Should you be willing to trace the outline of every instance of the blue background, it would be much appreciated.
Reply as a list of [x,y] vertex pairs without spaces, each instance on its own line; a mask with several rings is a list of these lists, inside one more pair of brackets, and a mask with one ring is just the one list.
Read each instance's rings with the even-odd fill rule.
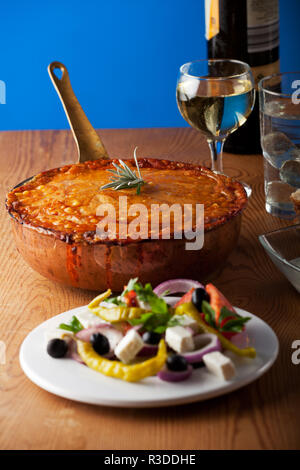
[[[175,88],[178,68],[183,63],[194,59],[206,57],[206,46],[204,36],[204,0],[75,0],[13,1],[1,5],[0,54],[0,79],[6,82],[6,104],[0,104],[0,130],[21,129],[63,129],[69,127],[58,98],[47,73],[47,65],[54,60],[59,60],[67,66],[75,93],[95,128],[157,127],[184,126],[185,122],[178,113],[175,97]],[[280,0],[281,71],[300,70],[299,33],[300,0]]]

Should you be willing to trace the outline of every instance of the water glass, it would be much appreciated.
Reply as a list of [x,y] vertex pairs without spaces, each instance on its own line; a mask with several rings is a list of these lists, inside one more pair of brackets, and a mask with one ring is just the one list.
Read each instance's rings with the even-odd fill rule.
[[265,206],[268,213],[286,219],[292,219],[296,216],[290,195],[300,187],[300,72],[288,72],[263,78],[259,83],[260,122],[261,132],[261,142],[264,159],[264,174]]

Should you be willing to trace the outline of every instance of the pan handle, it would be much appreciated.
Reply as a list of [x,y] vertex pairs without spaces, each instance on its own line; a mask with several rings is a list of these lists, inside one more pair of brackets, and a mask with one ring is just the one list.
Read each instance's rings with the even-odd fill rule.
[[[78,150],[78,162],[83,162],[88,160],[107,159],[109,158],[106,150],[100,138],[92,126],[85,114],[74,93],[71,85],[67,68],[62,63],[55,61],[48,66],[48,72],[53,84],[62,103],[64,110],[69,122]],[[61,75],[60,77],[54,72],[59,69]]]

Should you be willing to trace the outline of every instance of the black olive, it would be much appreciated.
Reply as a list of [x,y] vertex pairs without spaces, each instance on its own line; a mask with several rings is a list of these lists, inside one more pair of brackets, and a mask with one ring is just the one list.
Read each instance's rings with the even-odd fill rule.
[[90,341],[92,345],[94,350],[100,355],[104,355],[108,353],[110,349],[109,341],[108,341],[107,337],[100,333],[95,333],[91,335]]
[[161,338],[161,335],[157,333],[149,331],[147,331],[143,334],[142,338],[145,343],[153,345],[157,345],[159,342]]
[[192,296],[192,302],[197,309],[201,312],[202,310],[202,301],[204,301],[204,300],[208,302],[210,301],[210,297],[206,290],[203,288],[197,288],[193,291]]
[[65,356],[68,350],[68,345],[66,341],[62,339],[56,338],[54,338],[49,341],[47,345],[47,352],[51,357],[56,358],[61,358]]
[[205,365],[203,361],[194,363],[191,364],[194,369],[196,369],[204,367]]
[[182,356],[178,354],[173,354],[168,357],[166,363],[169,370],[174,371],[183,371],[187,370],[188,366],[187,360]]

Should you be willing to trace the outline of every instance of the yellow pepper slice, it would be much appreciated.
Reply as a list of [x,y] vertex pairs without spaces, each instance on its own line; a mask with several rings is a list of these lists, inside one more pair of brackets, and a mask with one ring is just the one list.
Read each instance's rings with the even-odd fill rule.
[[199,326],[203,331],[217,335],[221,343],[224,348],[229,350],[240,356],[250,357],[253,358],[256,356],[256,352],[255,348],[251,347],[243,349],[239,348],[226,338],[219,332],[215,329],[205,323],[200,316],[198,311],[194,305],[190,302],[183,304],[179,305],[175,310],[175,315],[181,315],[186,314],[193,318],[197,322]]
[[88,305],[88,307],[93,313],[101,318],[106,321],[111,323],[115,323],[132,319],[139,318],[145,311],[144,309],[136,307],[117,306],[111,308],[101,307],[99,304],[111,295],[111,291],[109,288],[107,291],[94,298]]
[[94,298],[88,305],[88,308],[92,309],[99,306],[99,304],[111,295],[111,289],[108,289],[108,290]]
[[124,364],[118,361],[114,361],[104,358],[96,353],[90,343],[77,340],[77,347],[78,353],[86,365],[92,369],[105,375],[108,376],[124,380],[130,382],[135,382],[141,380],[146,377],[155,375],[159,372],[165,363],[167,358],[167,351],[165,341],[162,339],[159,344],[157,355],[141,363],[129,365]]
[[122,306],[110,308],[103,307],[99,307],[91,308],[89,307],[92,312],[104,320],[111,323],[115,323],[123,321],[127,321],[132,319],[139,318],[145,311],[144,309],[136,307],[128,307]]

